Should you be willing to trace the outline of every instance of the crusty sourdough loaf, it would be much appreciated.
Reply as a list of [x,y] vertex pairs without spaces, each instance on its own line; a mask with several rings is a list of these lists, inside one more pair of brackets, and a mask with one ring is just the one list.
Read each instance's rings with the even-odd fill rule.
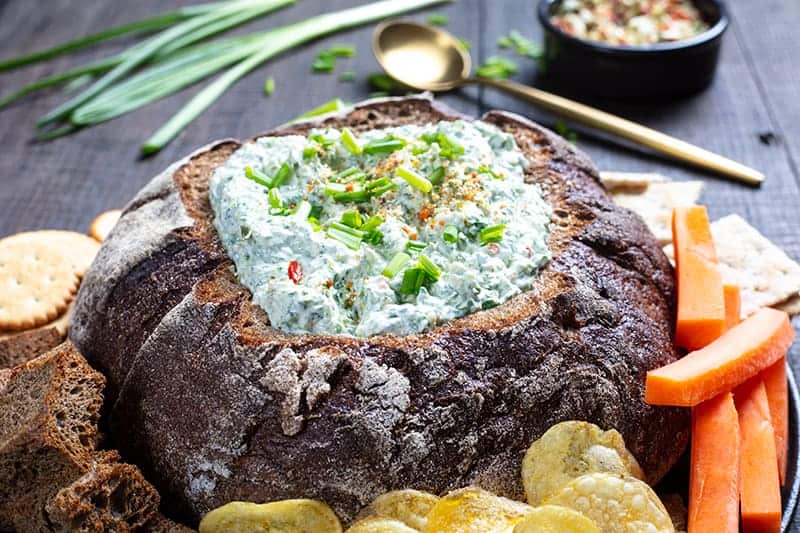
[[[472,482],[510,497],[521,497],[520,462],[530,442],[559,420],[580,419],[620,431],[652,482],[663,476],[686,447],[688,428],[686,410],[649,407],[642,400],[645,372],[677,358],[670,336],[675,291],[670,264],[638,216],[614,205],[598,181],[596,169],[584,155],[552,133],[520,117],[492,111],[481,118],[512,134],[530,162],[525,178],[541,186],[554,212],[550,245],[553,257],[532,290],[494,309],[475,313],[415,336],[358,338],[288,334],[271,328],[264,312],[250,303],[248,291],[239,285],[214,229],[207,191],[209,175],[241,145],[233,140],[219,141],[175,164],[148,184],[128,206],[82,283],[70,335],[82,352],[109,380],[109,419],[112,436],[126,459],[137,463],[160,490],[166,505],[194,525],[208,510],[232,500],[262,501],[303,496],[327,501],[346,521],[376,496],[391,489],[410,487],[440,493]],[[420,124],[463,117],[423,97],[372,101],[345,113],[278,129],[266,135],[301,133],[318,124],[363,130],[413,123]]]

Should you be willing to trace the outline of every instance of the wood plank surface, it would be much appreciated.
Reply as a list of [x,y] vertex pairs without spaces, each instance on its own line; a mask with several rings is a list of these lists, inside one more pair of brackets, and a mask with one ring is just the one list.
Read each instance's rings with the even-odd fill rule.
[[[251,136],[279,124],[324,101],[336,97],[355,102],[371,93],[364,78],[379,69],[370,51],[371,26],[312,43],[279,57],[240,81],[161,153],[145,160],[138,157],[138,145],[197,91],[199,85],[131,114],[50,143],[32,143],[33,121],[66,99],[61,91],[46,91],[0,112],[0,236],[20,231],[44,228],[63,228],[84,231],[96,213],[124,205],[143,184],[172,161],[217,138]],[[731,27],[724,42],[718,75],[712,87],[701,94],[659,106],[637,106],[591,99],[585,101],[741,161],[766,173],[767,181],[760,189],[749,188],[666,160],[630,146],[576,127],[579,147],[587,151],[601,169],[660,172],[676,179],[705,179],[705,200],[713,218],[736,212],[743,216],[794,258],[800,260],[800,61],[797,57],[800,2],[784,0],[730,0]],[[190,3],[173,0],[139,0],[135,2],[110,2],[99,0],[0,0],[0,59],[56,44],[64,40]],[[428,11],[449,15],[448,30],[473,42],[472,56],[475,64],[494,54],[514,56],[497,48],[496,38],[514,28],[537,41],[541,39],[534,0],[461,0],[453,4]],[[497,92],[474,87],[440,97],[453,107],[473,115],[492,108],[509,109],[551,126],[556,118]],[[0,73],[0,95],[42,76],[116,52],[132,41],[123,39],[89,50],[9,73]],[[316,14],[367,2],[351,0],[300,0],[296,5],[247,26],[242,32],[267,28]],[[318,51],[336,42],[356,45],[358,56],[339,61],[338,71],[354,70],[357,82],[340,82],[337,75],[312,75],[309,68]],[[535,62],[517,57],[521,69],[516,80],[538,84]],[[276,80],[276,91],[269,99],[262,94],[263,81],[268,74]],[[790,355],[794,374],[800,378],[800,346]],[[765,144],[764,134],[773,133],[778,140]],[[425,13],[413,17],[424,21]]]

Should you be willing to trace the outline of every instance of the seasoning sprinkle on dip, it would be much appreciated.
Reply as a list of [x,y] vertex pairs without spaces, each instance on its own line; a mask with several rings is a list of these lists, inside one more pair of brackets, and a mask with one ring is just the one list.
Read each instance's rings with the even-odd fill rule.
[[695,6],[688,0],[565,0],[558,3],[550,22],[563,31],[578,38],[603,42],[614,45],[637,46],[688,39],[707,30],[708,26]]

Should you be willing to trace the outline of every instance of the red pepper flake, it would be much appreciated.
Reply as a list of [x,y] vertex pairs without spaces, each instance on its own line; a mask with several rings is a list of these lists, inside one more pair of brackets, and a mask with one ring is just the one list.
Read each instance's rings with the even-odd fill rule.
[[351,192],[352,190],[353,192],[354,187],[353,183],[348,183],[345,187],[345,191]]
[[334,285],[334,283],[332,279],[327,279],[325,282],[325,284],[328,288],[332,288]]
[[422,222],[426,221],[432,214],[432,211],[427,205],[422,207],[418,215],[419,220]]
[[291,281],[295,284],[299,284],[304,277],[304,273],[300,264],[295,260],[289,261],[288,270],[288,276]]

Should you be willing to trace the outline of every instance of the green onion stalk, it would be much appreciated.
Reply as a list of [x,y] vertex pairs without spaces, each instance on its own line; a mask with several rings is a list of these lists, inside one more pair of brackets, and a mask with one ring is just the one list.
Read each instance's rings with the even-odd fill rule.
[[231,85],[266,61],[292,48],[327,35],[389,17],[443,3],[449,0],[385,0],[378,2],[319,16],[297,23],[271,30],[265,34],[259,44],[261,49],[226,72],[196,96],[143,144],[142,151],[146,154],[151,154],[159,151],[225,92]]
[[203,38],[203,28],[210,27],[218,32],[238,25],[271,11],[290,4],[294,0],[236,0],[225,4],[221,7],[178,24],[158,34],[140,46],[134,47],[134,52],[128,55],[110,71],[92,84],[92,86],[47,114],[36,123],[40,127],[66,118],[76,109],[96,96],[134,70],[160,51],[175,41],[181,42],[187,45]]
[[149,18],[114,27],[58,45],[57,46],[8,60],[0,61],[0,71],[6,71],[37,63],[49,59],[72,52],[122,36],[139,34],[151,32],[168,27],[176,23],[198,15],[205,14],[221,7],[223,3],[209,3],[185,7]]

